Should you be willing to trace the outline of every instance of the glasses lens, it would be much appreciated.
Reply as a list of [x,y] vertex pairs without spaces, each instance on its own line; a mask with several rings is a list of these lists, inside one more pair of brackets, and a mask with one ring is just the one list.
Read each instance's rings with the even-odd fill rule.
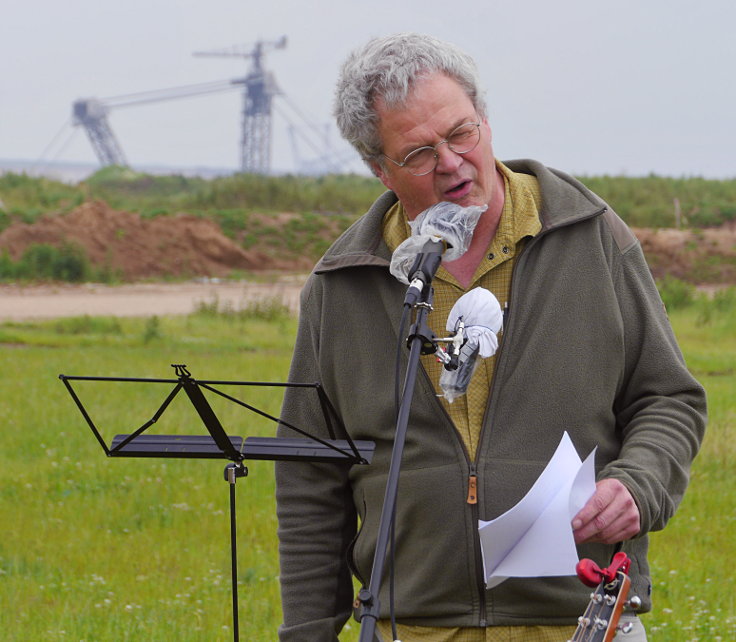
[[477,146],[480,137],[479,126],[474,123],[466,123],[454,130],[448,137],[448,145],[454,152],[462,154],[471,151]]
[[424,147],[413,151],[404,160],[405,167],[414,175],[419,176],[429,173],[434,169],[436,163],[435,152],[434,148],[430,147]]

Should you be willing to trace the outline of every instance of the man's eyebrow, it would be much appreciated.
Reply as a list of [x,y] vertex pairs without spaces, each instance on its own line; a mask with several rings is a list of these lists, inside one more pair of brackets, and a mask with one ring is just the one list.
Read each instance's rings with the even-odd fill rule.
[[457,120],[454,125],[451,129],[447,134],[448,136],[456,129],[462,125],[470,123],[474,123],[478,122],[477,115],[473,114],[472,116],[467,116],[463,118]]
[[[462,117],[455,120],[453,125],[449,127],[447,132],[443,138],[445,138],[450,135],[453,131],[462,125],[469,123],[473,123],[477,122],[477,115],[475,115]],[[421,144],[408,144],[402,147],[399,153],[402,160],[413,151],[426,147],[433,147],[435,143],[425,143]]]

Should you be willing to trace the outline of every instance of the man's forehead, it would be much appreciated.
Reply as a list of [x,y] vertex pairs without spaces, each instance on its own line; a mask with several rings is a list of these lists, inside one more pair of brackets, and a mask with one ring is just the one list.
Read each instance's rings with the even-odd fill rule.
[[402,147],[415,147],[434,144],[440,139],[450,134],[453,129],[466,122],[476,122],[478,117],[473,103],[464,88],[454,79],[444,74],[437,73],[417,80],[414,84],[411,91],[401,103],[392,104],[380,98],[376,101],[375,106],[378,119],[378,129],[383,146],[394,143]]
[[435,134],[424,137],[419,136],[415,140],[410,138],[405,141],[403,145],[407,154],[416,149],[422,147],[432,147],[440,140],[444,140],[451,136],[454,131],[462,125],[471,122],[476,122],[475,113],[465,116],[460,116],[453,120],[445,127],[443,131],[439,131]]
[[379,132],[383,149],[390,147],[395,153],[406,155],[418,148],[425,147],[433,147],[441,140],[446,139],[459,127],[464,124],[478,121],[478,116],[472,108],[465,110],[459,110],[453,114],[448,114],[446,118],[432,125],[418,121],[414,123],[416,127],[411,127],[412,122],[409,118],[404,121],[406,128],[401,130],[379,125]]
[[406,110],[414,101],[422,99],[426,87],[430,87],[438,83],[453,85],[460,91],[467,95],[466,91],[456,79],[445,73],[437,71],[438,72],[424,72],[409,81],[408,86],[393,90],[387,90],[377,93],[372,102],[377,112],[381,111],[388,112]]

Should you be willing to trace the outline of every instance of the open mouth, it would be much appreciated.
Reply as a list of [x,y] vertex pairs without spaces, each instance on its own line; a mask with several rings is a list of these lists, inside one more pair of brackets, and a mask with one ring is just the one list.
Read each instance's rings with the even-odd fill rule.
[[466,180],[459,183],[450,189],[445,192],[445,195],[450,198],[460,198],[464,196],[470,188],[471,182],[472,181]]

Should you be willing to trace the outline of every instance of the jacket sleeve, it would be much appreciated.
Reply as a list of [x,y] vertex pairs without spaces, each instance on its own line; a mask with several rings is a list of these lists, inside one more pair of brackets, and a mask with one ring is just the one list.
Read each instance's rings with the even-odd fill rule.
[[632,493],[640,511],[641,534],[662,529],[678,507],[688,484],[690,466],[700,447],[706,424],[706,402],[704,389],[689,372],[679,349],[662,302],[638,241],[624,251],[616,284],[624,330],[625,362],[614,409],[623,440],[619,456],[602,470],[599,477],[618,478]]
[[[276,462],[276,489],[283,623],[279,630],[279,639],[283,641],[337,641],[337,635],[351,615],[353,590],[350,572],[347,563],[347,551],[356,531],[357,520],[348,475],[349,467],[338,464],[315,464],[307,462]],[[319,366],[319,317],[321,313],[317,286],[312,276],[303,290],[300,321],[290,373],[290,382],[313,383],[321,381]],[[324,423],[316,394],[304,395],[304,389],[287,388],[281,415],[284,420],[310,432],[328,436],[321,428]],[[295,437],[294,432],[280,425],[279,436]]]

